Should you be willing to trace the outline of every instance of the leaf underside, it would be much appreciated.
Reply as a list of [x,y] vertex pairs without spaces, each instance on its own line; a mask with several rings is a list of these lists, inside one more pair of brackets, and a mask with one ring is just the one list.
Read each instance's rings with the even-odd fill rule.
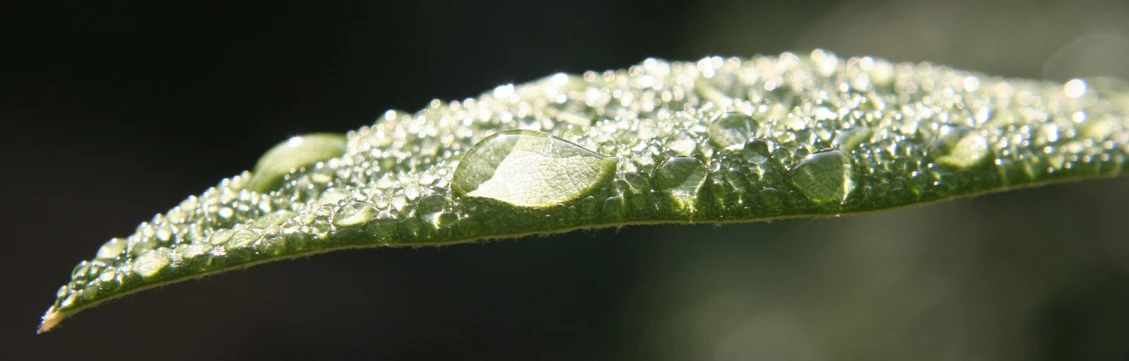
[[557,74],[525,85],[503,85],[478,97],[449,102],[435,100],[416,114],[388,110],[376,123],[338,138],[322,134],[304,142],[295,138],[271,151],[255,170],[228,179],[139,226],[133,235],[108,241],[91,260],[80,262],[44,317],[39,332],[48,330],[73,313],[139,290],[265,262],[348,248],[447,244],[591,228],[654,223],[721,223],[866,212],[1057,181],[1118,175],[1129,158],[1129,85],[1116,79],[1076,79],[1066,83],[1001,78],[929,64],[898,64],[871,57],[844,59],[818,49],[810,54],[745,59],[712,57],[693,63],[650,59],[628,69],[575,75]]

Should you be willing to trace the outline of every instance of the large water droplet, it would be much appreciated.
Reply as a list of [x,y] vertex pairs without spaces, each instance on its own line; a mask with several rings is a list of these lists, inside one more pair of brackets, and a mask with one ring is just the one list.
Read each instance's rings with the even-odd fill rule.
[[157,274],[171,263],[172,260],[167,250],[152,250],[147,252],[139,257],[132,266],[132,270],[143,277],[150,277]]
[[191,259],[206,254],[215,248],[210,244],[203,242],[195,242],[197,243],[182,244],[177,247],[177,252],[185,259]]
[[293,137],[277,145],[266,152],[259,160],[255,166],[251,178],[246,187],[250,190],[262,193],[266,193],[275,190],[283,184],[284,176],[292,170],[340,156],[346,152],[346,138],[342,134],[317,133]]
[[334,226],[341,227],[346,227],[360,225],[376,217],[378,212],[375,206],[367,202],[350,202],[339,209],[334,215],[332,222]]
[[653,178],[653,184],[656,189],[670,194],[683,200],[688,200],[695,196],[706,180],[707,172],[701,162],[692,157],[676,156],[666,160],[656,169]]
[[586,195],[598,186],[610,180],[615,171],[617,162],[615,158],[599,154],[559,138],[540,132],[524,130],[507,130],[492,135],[480,141],[465,153],[453,175],[452,190],[454,195],[487,198],[523,207],[543,208],[562,203]]
[[931,147],[937,163],[958,168],[966,168],[982,164],[988,157],[990,151],[987,139],[977,131],[967,127],[959,126],[957,127],[944,127],[940,135]]
[[121,255],[127,246],[127,240],[120,238],[114,238],[101,246],[97,252],[96,257],[98,259],[114,259]]
[[230,241],[224,247],[229,250],[244,247],[260,239],[261,238],[259,234],[253,231],[247,230],[239,230],[234,232],[230,238]]
[[834,202],[839,203],[845,202],[855,187],[854,172],[851,158],[844,152],[838,149],[813,153],[804,159],[791,170],[790,177],[792,185],[814,203],[820,205]]
[[755,127],[752,117],[741,113],[723,113],[709,125],[708,134],[711,144],[720,149],[728,151],[741,151],[748,140],[752,131]]

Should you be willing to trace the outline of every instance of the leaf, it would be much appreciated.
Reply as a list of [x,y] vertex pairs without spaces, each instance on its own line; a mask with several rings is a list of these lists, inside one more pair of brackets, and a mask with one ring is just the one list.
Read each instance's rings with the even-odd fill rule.
[[858,213],[1059,181],[1119,175],[1129,156],[1129,87],[1124,81],[1102,78],[1057,83],[992,77],[930,64],[896,64],[870,57],[843,59],[819,49],[804,57],[792,54],[746,59],[711,57],[692,64],[649,59],[631,69],[579,75],[558,74],[522,86],[504,85],[476,98],[446,103],[437,100],[415,114],[390,111],[375,123],[342,137],[322,134],[292,139],[269,151],[252,172],[233,177],[140,225],[134,234],[106,242],[91,260],[79,263],[42,320],[41,333],[79,311],[140,290],[266,262],[347,248],[449,244],[589,228],[660,223],[719,223]]

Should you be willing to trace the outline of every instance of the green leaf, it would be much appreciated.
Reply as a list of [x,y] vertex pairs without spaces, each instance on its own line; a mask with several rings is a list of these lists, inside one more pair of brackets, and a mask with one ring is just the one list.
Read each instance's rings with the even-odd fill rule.
[[625,70],[578,75],[557,74],[522,86],[504,85],[476,98],[446,103],[437,100],[415,114],[389,111],[373,125],[349,133],[347,137],[319,134],[292,139],[267,152],[253,172],[235,176],[140,225],[134,234],[106,242],[91,259],[77,265],[44,318],[39,331],[46,331],[76,312],[140,290],[271,261],[348,248],[450,244],[588,228],[660,223],[719,223],[859,213],[1059,181],[1119,175],[1129,158],[1129,85],[1116,79],[1076,79],[1066,83],[1000,78],[928,64],[897,64],[870,57],[845,59],[818,50],[802,57],[794,54],[746,59],[711,57],[692,63],[649,60]]

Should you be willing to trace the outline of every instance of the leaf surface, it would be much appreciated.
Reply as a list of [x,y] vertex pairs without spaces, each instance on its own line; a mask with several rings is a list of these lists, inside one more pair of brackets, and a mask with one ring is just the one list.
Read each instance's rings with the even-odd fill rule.
[[554,75],[528,84],[501,86],[476,98],[450,102],[434,101],[416,114],[389,111],[374,124],[342,136],[320,134],[291,139],[268,152],[253,171],[232,177],[139,225],[134,235],[110,240],[91,259],[78,264],[42,320],[41,333],[82,309],[148,288],[261,263],[348,248],[447,244],[591,228],[660,223],[719,223],[860,213],[1065,180],[1117,176],[1129,158],[1129,88],[1124,81],[1100,78],[1059,83],[995,77],[928,64],[898,64],[870,57],[843,59],[819,49],[809,54],[746,59],[711,57],[692,63],[649,60],[625,70]]

